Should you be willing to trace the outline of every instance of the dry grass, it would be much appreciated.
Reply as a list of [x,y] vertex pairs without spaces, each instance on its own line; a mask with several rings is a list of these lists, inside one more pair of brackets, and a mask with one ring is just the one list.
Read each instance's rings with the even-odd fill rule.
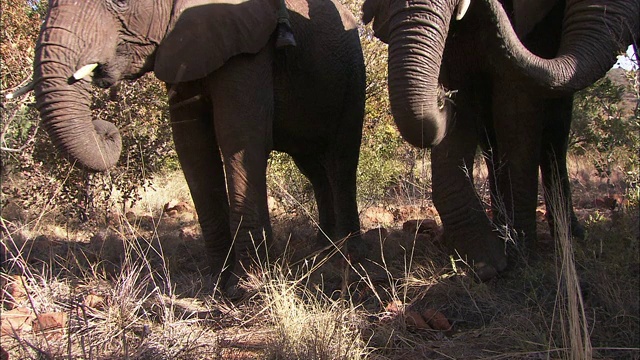
[[572,239],[570,231],[571,222],[569,205],[567,201],[558,190],[554,189],[548,197],[553,204],[552,213],[557,225],[554,229],[553,236],[556,244],[558,265],[557,274],[558,283],[557,292],[557,314],[561,329],[563,347],[569,349],[566,358],[573,360],[585,360],[594,358],[588,329],[589,323],[585,313],[585,309],[579,277],[577,272]]
[[300,280],[308,279],[308,274],[295,275],[278,265],[261,271],[260,288],[260,297],[271,324],[273,333],[268,342],[266,357],[274,359],[359,359],[366,355],[367,349],[365,341],[361,338],[362,317],[353,305],[347,302],[329,298],[318,288],[313,290]]
[[[235,305],[214,293],[214,283],[205,275],[207,266],[197,224],[192,211],[170,218],[161,210],[170,200],[188,200],[188,194],[180,175],[169,175],[128,214],[117,214],[103,224],[77,225],[55,221],[60,217],[39,215],[56,209],[39,209],[39,213],[15,217],[3,210],[3,249],[7,258],[5,274],[19,275],[27,296],[4,297],[3,315],[13,307],[26,309],[30,314],[65,313],[67,321],[61,327],[45,331],[21,328],[2,336],[2,347],[15,359],[65,358],[74,359],[263,359],[543,359],[640,359],[638,244],[637,210],[622,206],[614,210],[597,206],[596,199],[621,190],[601,187],[597,178],[576,182],[577,203],[593,203],[594,207],[577,209],[588,233],[586,242],[570,241],[562,225],[553,242],[542,217],[539,226],[540,247],[538,256],[525,260],[495,280],[481,284],[454,266],[439,244],[437,234],[401,231],[404,220],[435,217],[426,199],[404,198],[404,205],[380,204],[376,213],[387,211],[388,229],[367,232],[364,237],[370,249],[369,261],[349,267],[339,253],[330,258],[314,249],[315,230],[309,209],[280,207],[274,221],[275,240],[270,252],[271,262],[258,268],[247,284],[256,295]],[[435,309],[446,317],[453,328],[442,331],[418,326],[409,319],[411,313],[422,314]],[[99,304],[87,303],[90,294],[102,300]]]

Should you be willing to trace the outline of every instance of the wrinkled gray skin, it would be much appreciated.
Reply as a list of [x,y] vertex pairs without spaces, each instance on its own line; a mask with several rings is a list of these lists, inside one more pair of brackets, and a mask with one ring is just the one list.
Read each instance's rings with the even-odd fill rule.
[[[362,256],[358,251],[360,231],[356,200],[356,175],[364,109],[364,66],[355,18],[337,2],[321,0],[293,0],[288,5],[298,47],[280,50],[274,48],[272,34],[276,24],[276,0],[253,0],[235,5],[198,0],[109,0],[56,0],[52,2],[37,44],[34,68],[36,98],[43,125],[58,149],[77,165],[95,171],[103,171],[116,164],[121,147],[118,130],[110,123],[91,119],[89,89],[92,84],[107,88],[122,79],[134,79],[151,70],[168,85],[171,122],[176,149],[195,204],[214,274],[221,274],[223,262],[231,249],[230,271],[222,274],[228,291],[235,291],[237,280],[256,257],[266,254],[262,239],[271,237],[266,190],[266,164],[271,149],[288,152],[312,183],[317,201],[322,231],[335,240],[350,237],[349,254],[356,261]],[[99,63],[92,77],[75,82],[69,77],[78,69],[88,63]]]
[[[454,13],[459,0],[367,0],[363,6],[364,22],[374,20],[373,27],[377,37],[389,44],[389,89],[391,106],[395,121],[403,137],[417,147],[432,147],[433,199],[443,223],[446,242],[473,266],[479,278],[486,281],[507,267],[505,244],[495,229],[507,223],[527,245],[535,243],[538,172],[540,167],[546,190],[556,189],[565,200],[559,202],[569,210],[573,235],[583,236],[583,231],[573,214],[566,164],[566,157],[573,93],[595,82],[615,63],[618,51],[625,48],[638,28],[639,0],[575,0],[527,2],[523,0],[473,0],[465,17],[456,22]],[[472,173],[475,151],[479,145],[486,153],[492,191],[493,222],[487,217],[468,177]],[[458,90],[451,102],[442,95],[447,90]],[[546,198],[547,209],[552,213],[554,202]]]

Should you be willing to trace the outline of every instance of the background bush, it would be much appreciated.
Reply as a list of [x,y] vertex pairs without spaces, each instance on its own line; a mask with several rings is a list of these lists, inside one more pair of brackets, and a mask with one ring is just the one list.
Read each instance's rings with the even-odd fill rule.
[[640,98],[638,78],[633,71],[626,72],[621,69],[615,69],[610,72],[609,76],[599,80],[594,85],[579,92],[575,96],[570,145],[570,151],[575,154],[589,157],[596,169],[599,177],[609,181],[615,171],[625,174],[629,199],[636,203],[640,197],[638,182],[640,178],[640,125]]
[[[139,191],[150,184],[155,173],[176,168],[177,161],[173,149],[164,85],[151,75],[142,78],[135,82],[124,82],[110,90],[94,89],[92,109],[94,117],[114,122],[122,132],[123,150],[118,165],[106,173],[92,174],[72,167],[67,160],[58,155],[46,133],[39,128],[39,118],[32,93],[18,99],[4,102],[2,112],[2,144],[3,176],[12,180],[3,184],[3,194],[21,203],[22,208],[42,209],[48,207],[59,207],[66,216],[84,221],[94,216],[97,211],[110,210],[115,203],[124,208],[131,206],[139,197]],[[18,0],[3,1],[2,16],[2,74],[1,79],[3,95],[12,91],[31,77],[35,43],[47,3]]]

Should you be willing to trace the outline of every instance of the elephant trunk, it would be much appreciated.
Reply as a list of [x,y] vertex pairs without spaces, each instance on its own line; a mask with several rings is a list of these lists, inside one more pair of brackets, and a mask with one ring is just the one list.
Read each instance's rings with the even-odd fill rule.
[[408,6],[395,1],[396,7],[391,9],[388,70],[389,91],[391,108],[396,124],[403,138],[412,145],[423,148],[437,145],[445,136],[448,122],[451,117],[451,106],[445,97],[445,90],[438,83],[440,69],[451,13],[447,16],[440,15],[448,13],[435,8],[435,2],[430,0],[415,0]]
[[498,27],[498,35],[502,42],[510,65],[514,67],[526,77],[541,87],[560,92],[574,92],[590,85],[604,75],[615,64],[618,54],[633,42],[633,36],[639,26],[640,1],[607,1],[605,5],[602,0],[568,0],[563,23],[562,40],[556,58],[547,59],[536,56],[524,47],[517,37],[501,4],[496,0],[484,0]]
[[72,76],[80,59],[76,51],[78,47],[70,42],[81,40],[68,34],[68,30],[53,27],[43,29],[39,38],[34,61],[34,87],[36,98],[36,105],[40,113],[42,125],[51,138],[57,149],[73,163],[92,171],[104,171],[115,165],[119,157],[122,146],[120,134],[113,123],[100,120],[93,120],[91,114],[90,83],[84,80],[75,81]]

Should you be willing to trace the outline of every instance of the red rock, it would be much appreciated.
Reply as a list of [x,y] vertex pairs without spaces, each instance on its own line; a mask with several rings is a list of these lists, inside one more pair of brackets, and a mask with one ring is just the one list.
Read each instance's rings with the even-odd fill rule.
[[426,309],[422,314],[428,325],[435,330],[445,331],[446,332],[451,331],[452,327],[447,318],[440,312],[434,309]]
[[385,308],[386,311],[392,313],[397,314],[401,312],[404,308],[404,306],[401,301],[397,300],[395,300],[388,304]]
[[594,204],[596,208],[599,208],[611,210],[615,210],[623,205],[626,201],[622,195],[616,194],[612,195],[595,199]]
[[417,329],[430,329],[430,326],[428,324],[420,314],[419,312],[412,310],[407,310],[405,313],[405,321],[408,327],[414,327]]
[[431,206],[408,205],[402,206],[394,210],[393,213],[396,221],[400,222],[405,221],[412,218],[420,218],[435,217],[437,216],[437,212],[435,208]]
[[33,321],[32,325],[34,331],[45,331],[63,329],[66,327],[67,321],[67,314],[63,312],[51,312],[38,315]]
[[171,201],[164,205],[164,212],[169,216],[176,216],[182,213],[184,213],[190,211],[190,205],[183,201],[179,202],[176,200],[171,200]]
[[28,298],[27,294],[28,294],[27,290],[25,287],[25,282],[23,277],[19,275],[12,275],[0,274],[0,280],[1,292],[0,294],[6,308],[8,309],[12,309],[22,302]]
[[100,310],[104,309],[104,298],[98,295],[90,294],[85,297],[83,304],[88,307]]
[[364,210],[362,217],[362,223],[363,227],[367,228],[371,228],[390,225],[394,223],[394,217],[392,213],[386,209],[379,207],[371,207]]
[[132,211],[127,211],[125,214],[125,216],[126,220],[130,223],[134,223],[135,222],[137,217],[135,213]]
[[9,311],[3,311],[0,315],[0,336],[13,336],[22,332],[31,330],[32,326],[32,321],[35,317],[31,310],[26,308],[16,308]]
[[180,228],[179,233],[179,238],[184,241],[186,242],[195,241],[197,240],[199,236],[199,232],[197,227],[191,226],[193,227],[186,227]]

